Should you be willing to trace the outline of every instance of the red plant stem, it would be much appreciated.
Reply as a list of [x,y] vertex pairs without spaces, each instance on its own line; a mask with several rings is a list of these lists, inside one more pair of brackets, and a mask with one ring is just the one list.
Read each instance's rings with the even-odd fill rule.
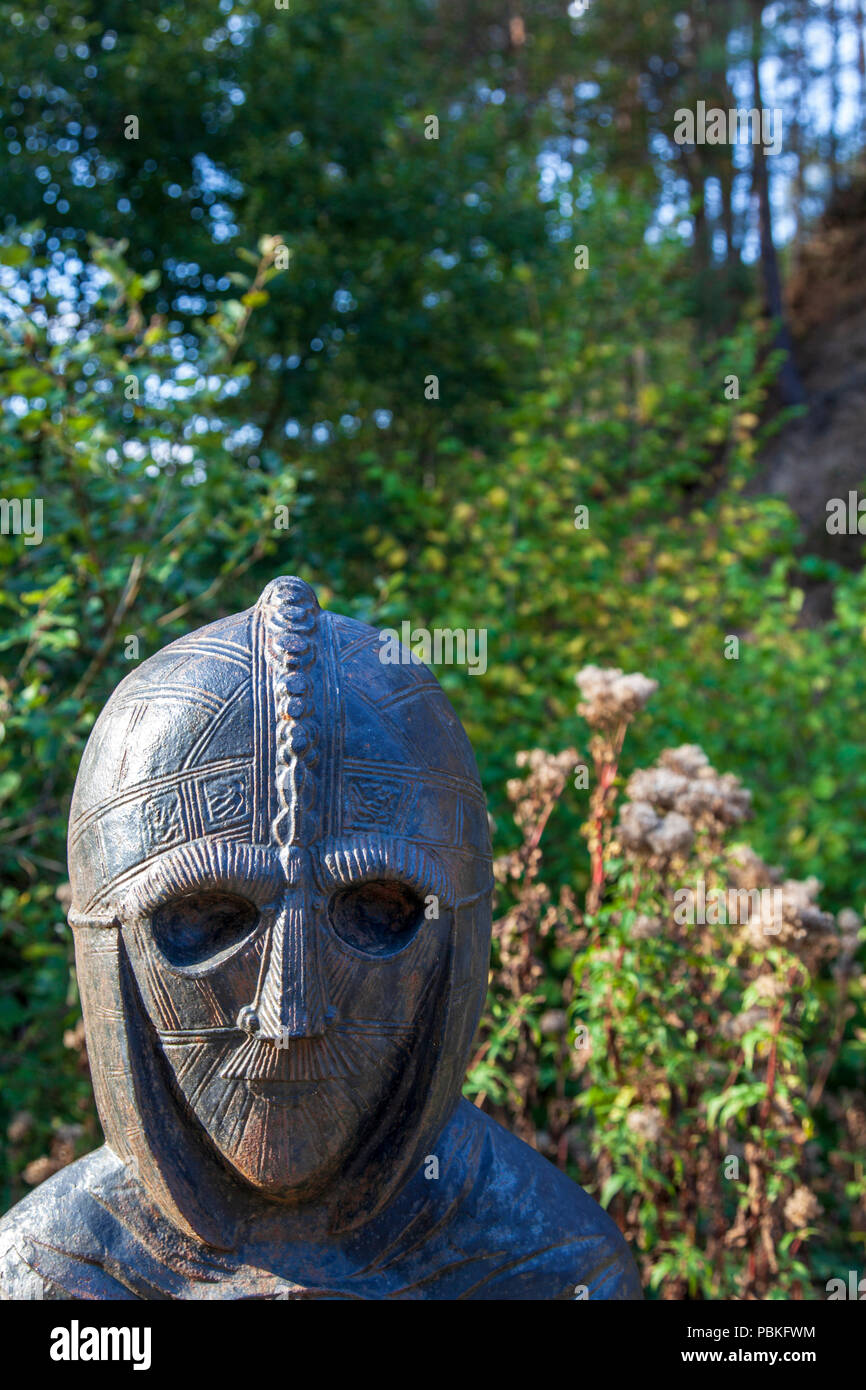
[[[760,1117],[760,1123],[765,1123],[769,1117],[774,1093],[776,1076],[778,1035],[780,1031],[784,1014],[785,1006],[784,1002],[780,1002],[773,1019],[770,1050],[767,1073],[767,1092],[761,1108]],[[789,991],[792,987],[796,976],[796,969],[792,969],[789,973],[786,986]]]
[[526,843],[524,849],[527,859],[538,846],[549,818],[561,794],[563,788],[561,784],[550,798],[546,808],[537,823],[531,837]]
[[608,818],[608,795],[615,782],[618,770],[618,760],[624,740],[627,725],[624,721],[618,728],[611,744],[612,758],[600,764],[596,761],[598,782],[593,798],[595,813],[593,823],[591,857],[591,883],[586,902],[587,913],[595,913],[600,905],[605,880],[604,861],[604,833],[605,823]]
[[767,1071],[767,1091],[761,1107],[760,1116],[760,1123],[765,1124],[769,1117],[775,1088],[778,1034],[780,1029],[783,1011],[781,1004],[774,1015]]

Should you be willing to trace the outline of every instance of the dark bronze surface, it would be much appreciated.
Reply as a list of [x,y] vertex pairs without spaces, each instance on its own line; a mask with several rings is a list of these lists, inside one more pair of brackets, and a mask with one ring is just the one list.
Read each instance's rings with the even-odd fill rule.
[[287,576],[272,582],[252,610],[218,621],[166,647],[121,682],[95,725],[79,770],[70,816],[69,855],[77,967],[96,1096],[107,1144],[42,1184],[0,1222],[0,1290],[10,1298],[639,1299],[634,1262],[614,1224],[575,1183],[460,1097],[461,1087],[486,992],[492,877],[486,809],[471,747],[436,679],[422,664],[383,664],[377,630],[320,608],[309,585]]

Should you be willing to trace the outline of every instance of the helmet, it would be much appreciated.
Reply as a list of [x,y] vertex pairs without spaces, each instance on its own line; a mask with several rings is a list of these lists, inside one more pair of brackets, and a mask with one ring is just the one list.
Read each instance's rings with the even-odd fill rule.
[[199,629],[147,659],[118,685],[92,731],[76,781],[69,826],[69,857],[77,967],[97,1102],[108,1145],[127,1162],[171,1221],[206,1240],[223,1245],[230,1222],[271,1205],[319,1211],[337,1229],[368,1220],[408,1180],[456,1105],[486,988],[492,881],[487,811],[470,744],[437,680],[411,656],[388,662],[376,629],[321,609],[311,588],[299,578],[281,577],[269,584],[253,608]]

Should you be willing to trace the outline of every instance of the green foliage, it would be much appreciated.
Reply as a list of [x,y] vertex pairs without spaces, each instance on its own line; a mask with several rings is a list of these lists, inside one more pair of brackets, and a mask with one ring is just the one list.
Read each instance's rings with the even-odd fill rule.
[[[239,302],[183,336],[140,310],[141,277],[126,267],[122,248],[95,243],[92,260],[78,269],[18,241],[8,262],[24,301],[8,307],[2,349],[6,496],[44,500],[44,541],[37,547],[3,536],[4,677],[0,841],[4,882],[0,1017],[7,1040],[6,1117],[30,1113],[7,1152],[9,1194],[18,1195],[23,1165],[45,1152],[62,1155],[66,1134],[85,1150],[99,1139],[81,1052],[70,943],[54,893],[65,877],[63,832],[77,759],[102,700],[129,667],[127,638],[138,637],[138,660],[181,631],[251,602],[273,572],[305,572],[334,604],[378,623],[489,627],[488,672],[478,678],[449,667],[440,672],[473,736],[506,848],[505,784],[515,751],[536,737],[565,742],[575,734],[571,672],[584,658],[643,665],[668,684],[646,735],[635,737],[632,756],[646,757],[671,740],[699,741],[725,765],[745,770],[758,795],[760,845],[804,872],[829,865],[837,901],[863,890],[853,846],[862,843],[860,776],[848,764],[863,715],[854,702],[863,640],[856,577],[840,579],[837,618],[822,632],[800,627],[789,581],[797,535],[780,503],[744,497],[762,394],[755,331],[747,326],[709,363],[695,355],[676,295],[676,255],[668,248],[627,247],[635,262],[628,303],[605,302],[612,288],[586,279],[575,285],[575,311],[562,342],[545,341],[539,385],[507,419],[508,455],[493,458],[452,438],[436,451],[450,471],[420,487],[371,449],[360,453],[341,508],[322,503],[313,458],[294,469],[250,466],[235,427],[252,371],[239,355],[249,307]],[[611,991],[628,1066],[676,1040],[668,1084],[694,1088],[694,1031],[664,1022],[671,1011],[687,1014],[690,1000],[670,991],[670,961],[664,952],[626,953],[617,969],[571,946],[552,951],[542,977],[506,1001],[494,995],[470,1089],[528,1138],[556,1127],[564,1104],[560,1043],[546,1032],[545,1014],[563,1005],[563,980],[586,976],[588,1026],[598,1027]],[[708,1295],[740,1277],[735,1251],[712,1276],[682,1232],[658,1233],[675,1175],[650,1162],[625,1131],[623,1083],[600,1070],[578,1108],[592,1129],[602,1195],[618,1214],[638,1199],[640,1239],[660,1280],[672,1258],[686,1286]],[[749,1114],[767,1046],[761,1035],[745,1040],[745,1071],[726,1088],[715,1071],[681,1113],[679,1135],[697,1118],[748,1133]],[[554,882],[579,888],[587,878],[576,813],[562,806],[552,818],[548,867]],[[63,270],[92,287],[87,314],[71,320],[63,298]],[[623,950],[627,920],[615,895],[601,916],[614,950]],[[730,370],[750,384],[737,404],[705,389],[710,372],[720,384]],[[805,782],[801,746],[806,735],[820,751],[821,782]],[[840,1051],[835,1076],[850,1086],[860,1059],[849,1040]],[[521,1088],[527,1034],[533,1038],[531,1107]],[[783,1061],[796,1074],[806,1041],[794,1035]],[[274,530],[276,507],[289,503],[294,523],[289,533]],[[740,661],[724,660],[724,635],[741,633]],[[254,278],[267,276],[274,246],[263,243]],[[575,529],[574,507],[587,501],[590,529]],[[792,1251],[784,1278],[804,1279]],[[362,528],[345,535],[348,515],[364,516]],[[125,399],[130,376],[139,383],[138,399]],[[616,333],[598,332],[617,313]],[[732,964],[725,989],[738,987]]]
[[[0,13],[0,107],[9,143],[4,162],[6,204],[20,220],[43,219],[47,241],[60,245],[88,233],[127,239],[134,264],[161,270],[160,284],[148,286],[147,308],[188,323],[234,293],[238,250],[273,232],[284,236],[292,262],[252,325],[245,348],[259,366],[244,419],[255,425],[261,447],[286,449],[284,426],[299,423],[306,441],[317,423],[344,444],[378,437],[374,412],[389,409],[403,446],[422,447],[439,423],[422,394],[425,373],[438,373],[450,420],[468,434],[489,434],[489,407],[512,398],[532,363],[513,330],[523,310],[523,290],[510,271],[517,264],[545,261],[546,210],[535,197],[537,174],[529,148],[518,152],[513,141],[522,116],[461,91],[437,51],[436,17],[421,0],[381,0],[359,7],[332,0],[293,0],[290,14],[275,10],[271,0],[213,5],[92,0],[55,6],[50,19],[2,0]],[[439,113],[438,139],[425,139],[426,114]]]
[[[129,667],[184,631],[251,604],[274,573],[302,573],[325,603],[379,625],[487,629],[488,671],[438,671],[475,745],[503,853],[520,850],[506,789],[520,749],[580,743],[572,673],[587,662],[645,670],[663,694],[631,733],[624,770],[692,741],[754,789],[756,849],[801,878],[816,873],[834,910],[866,900],[864,576],[803,555],[791,511],[754,487],[774,369],[737,231],[718,276],[674,236],[646,237],[680,164],[643,157],[666,131],[672,104],[690,101],[725,70],[718,46],[743,7],[717,7],[699,44],[679,40],[674,5],[596,7],[580,22],[524,5],[528,43],[492,0],[476,5],[293,3],[291,25],[266,2],[212,6],[56,0],[50,10],[0,1],[0,79],[7,220],[0,250],[0,452],[4,500],[43,501],[43,542],[0,534],[0,1013],[7,1201],[22,1194],[22,1171],[47,1152],[55,1165],[97,1143],[63,898],[65,824],[78,757],[101,704]],[[778,1169],[762,1173],[762,1198],[776,1223],[799,1170],[792,1128],[760,1121],[771,1044],[765,1021],[735,1041],[718,1036],[717,1018],[747,1008],[758,962],[723,938],[636,941],[630,928],[660,890],[609,854],[603,902],[579,921],[590,865],[580,800],[564,796],[549,807],[544,876],[569,928],[563,933],[527,910],[494,945],[494,985],[468,1092],[595,1188],[636,1242],[654,1288],[712,1298],[739,1289],[757,1235],[723,1248],[720,1230],[737,1230],[740,1198],[696,1166],[695,1147],[778,1143]],[[797,983],[800,1014],[776,1031],[777,1095],[789,1103],[828,1190],[821,1238],[772,1232],[778,1269],[764,1281],[768,1297],[812,1289],[855,1255],[840,1233],[862,1221],[865,1176],[833,1108],[862,1106],[862,997],[822,970]],[[801,1106],[806,1070],[841,1002],[850,1004],[819,1108]],[[802,619],[806,577],[833,584],[834,616],[820,628]],[[670,1133],[659,1149],[629,1126],[630,1112],[660,1106]],[[596,1041],[591,1064],[577,1072],[564,1018]],[[701,147],[699,177],[729,178],[716,147]],[[600,79],[595,96],[574,101],[575,78]],[[439,115],[439,140],[424,139],[427,114]],[[575,269],[575,246],[589,248],[589,269]],[[139,140],[126,138],[127,114],[141,120]],[[427,374],[438,376],[438,400],[424,397]],[[681,1202],[700,1177],[699,1205]]]

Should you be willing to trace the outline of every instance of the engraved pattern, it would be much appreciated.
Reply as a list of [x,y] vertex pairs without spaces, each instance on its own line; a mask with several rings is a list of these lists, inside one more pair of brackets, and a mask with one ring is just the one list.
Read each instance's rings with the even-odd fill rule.
[[171,846],[183,838],[185,831],[181,804],[178,795],[174,793],[154,797],[142,806],[142,819],[145,830],[145,838],[147,846],[150,850],[157,850]]
[[347,827],[369,824],[386,826],[394,824],[402,795],[402,788],[383,781],[361,781],[348,782],[346,790],[347,816]]
[[206,806],[205,823],[207,829],[213,829],[221,823],[232,822],[245,815],[248,811],[246,784],[242,775],[230,778],[222,777],[204,781],[200,784]]

